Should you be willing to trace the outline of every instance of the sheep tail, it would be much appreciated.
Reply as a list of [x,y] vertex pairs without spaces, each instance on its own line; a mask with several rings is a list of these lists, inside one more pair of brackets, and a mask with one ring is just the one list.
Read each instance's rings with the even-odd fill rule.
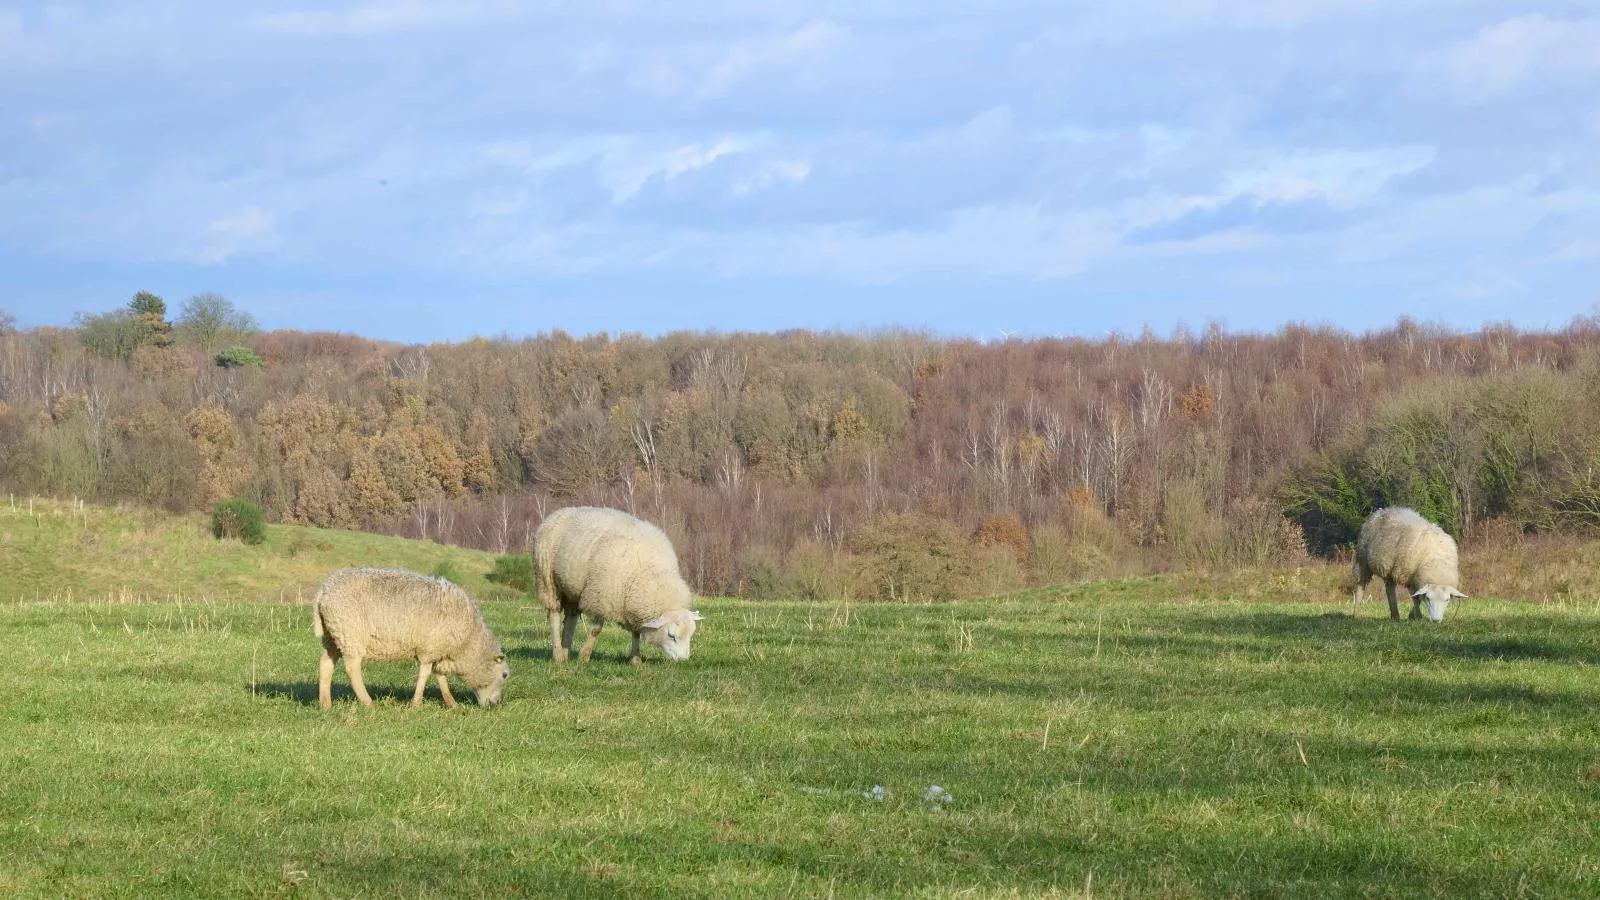
[[320,591],[313,602],[313,628],[315,636],[319,639],[325,638],[326,630],[322,618],[321,603],[322,595]]

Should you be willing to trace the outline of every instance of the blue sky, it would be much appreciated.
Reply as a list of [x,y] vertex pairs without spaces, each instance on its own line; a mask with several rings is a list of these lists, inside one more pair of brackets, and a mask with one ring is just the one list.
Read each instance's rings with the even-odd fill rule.
[[1585,2],[1474,0],[1179,0],[920,2],[382,0],[306,5],[252,0],[37,3],[0,5],[0,306],[26,325],[67,323],[74,312],[111,310],[144,288],[177,303],[196,292],[219,291],[269,327],[340,330],[412,342],[508,333],[913,326],[948,334],[1091,335],[1221,320],[1232,329],[1269,329],[1294,320],[1366,330],[1404,316],[1469,329],[1491,320],[1557,328],[1600,302],[1600,8]]

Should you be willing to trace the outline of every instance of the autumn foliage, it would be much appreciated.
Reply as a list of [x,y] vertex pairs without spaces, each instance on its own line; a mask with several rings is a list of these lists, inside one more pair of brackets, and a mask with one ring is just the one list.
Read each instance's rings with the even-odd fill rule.
[[1600,456],[1600,328],[1585,318],[1552,333],[1491,326],[1470,335],[1409,323],[1362,335],[1294,325],[1268,335],[1206,332],[982,343],[911,332],[570,336],[559,331],[532,337],[406,347],[345,335],[283,331],[231,334],[264,365],[218,365],[193,326],[164,330],[131,308],[108,320],[82,316],[82,328],[0,331],[0,489],[197,510],[237,497],[259,505],[269,521],[376,530],[521,554],[544,513],[571,502],[617,506],[660,523],[676,541],[685,575],[698,590],[766,596],[944,599],[1047,581],[1171,568],[1270,565],[1334,551],[1375,503],[1413,502],[1468,537],[1481,521],[1511,517],[1520,529],[1600,528],[1600,493],[1592,462]]

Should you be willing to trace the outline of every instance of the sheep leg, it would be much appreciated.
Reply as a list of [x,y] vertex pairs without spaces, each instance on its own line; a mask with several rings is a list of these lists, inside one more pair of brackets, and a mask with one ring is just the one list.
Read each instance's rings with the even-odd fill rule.
[[604,620],[599,621],[592,621],[588,629],[588,636],[579,653],[579,661],[588,662],[604,624]]
[[1385,581],[1387,598],[1392,620],[1398,621],[1400,618],[1396,594],[1396,585],[1394,581],[1390,580]]
[[318,695],[320,708],[325,709],[332,708],[332,682],[335,666],[335,660],[332,654],[325,648],[320,661]]
[[441,673],[436,676],[437,684],[441,694],[444,703],[447,708],[456,708],[458,704],[451,692],[448,686],[447,676]]
[[411,704],[414,707],[420,707],[423,703],[425,687],[434,667],[431,662],[420,661],[419,674]]
[[1424,618],[1421,609],[1422,598],[1413,597],[1413,607],[1407,619],[1414,620]]
[[556,662],[566,662],[570,645],[570,638],[563,642],[562,637],[564,616],[561,609],[549,611],[549,620],[552,654],[552,660]]
[[352,688],[360,703],[365,707],[369,708],[373,707],[373,702],[367,690],[362,676],[360,660],[352,657],[346,656],[344,660],[347,674],[351,682]]
[[641,647],[641,635],[637,632],[633,632],[632,636],[630,656],[629,662],[634,665],[642,665],[642,659],[640,651]]
[[563,659],[570,657],[575,634],[579,620],[579,613],[569,610],[564,612],[562,643],[563,651]]
[[1363,565],[1359,558],[1354,562],[1353,569],[1355,584],[1352,601],[1351,616],[1354,617],[1364,599],[1364,588],[1371,578],[1372,572]]

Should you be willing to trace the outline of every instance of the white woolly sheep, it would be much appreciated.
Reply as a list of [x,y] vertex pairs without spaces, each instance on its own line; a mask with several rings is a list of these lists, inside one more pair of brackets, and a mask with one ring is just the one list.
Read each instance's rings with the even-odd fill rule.
[[364,707],[373,705],[361,675],[362,661],[417,659],[420,669],[411,705],[421,706],[428,677],[434,674],[445,705],[457,706],[448,686],[447,675],[456,675],[474,691],[479,705],[497,705],[510,671],[498,641],[487,627],[473,598],[462,588],[446,580],[399,569],[352,568],[335,571],[324,580],[314,602],[313,627],[323,646],[319,675],[319,704],[324,709],[332,706],[331,686],[336,661],[342,658],[355,695]]
[[633,635],[629,662],[640,664],[640,639],[659,646],[670,660],[678,661],[690,658],[692,636],[702,615],[691,610],[693,594],[680,575],[676,554],[668,537],[658,527],[619,510],[596,507],[570,507],[557,510],[545,518],[535,534],[532,552],[538,595],[549,616],[553,660],[560,662],[568,659],[579,614],[591,619],[587,639],[579,653],[579,660],[588,661],[605,621],[615,621]]
[[1459,591],[1458,552],[1454,538],[1410,508],[1391,507],[1378,510],[1365,521],[1359,534],[1354,561],[1355,586],[1352,607],[1352,615],[1363,599],[1364,587],[1374,574],[1384,579],[1391,618],[1398,620],[1400,616],[1396,596],[1396,584],[1404,584],[1413,597],[1413,607],[1409,618],[1422,618],[1421,604],[1426,600],[1428,620],[1440,622],[1452,598],[1468,596]]

